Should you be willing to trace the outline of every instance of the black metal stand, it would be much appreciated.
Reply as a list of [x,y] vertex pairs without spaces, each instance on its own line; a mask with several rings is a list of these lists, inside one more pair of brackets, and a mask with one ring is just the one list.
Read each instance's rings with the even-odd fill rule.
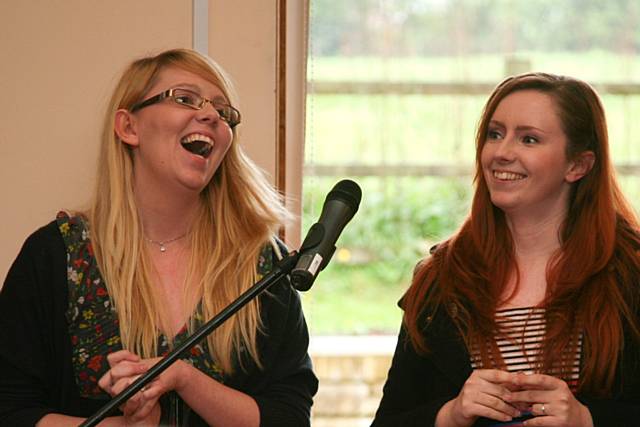
[[293,252],[278,262],[272,271],[246,291],[237,299],[197,330],[190,337],[168,354],[148,371],[102,407],[99,411],[82,423],[79,427],[86,427],[95,426],[113,411],[145,386],[177,360],[181,358],[194,346],[218,327],[247,303],[291,272],[300,257],[297,252]]

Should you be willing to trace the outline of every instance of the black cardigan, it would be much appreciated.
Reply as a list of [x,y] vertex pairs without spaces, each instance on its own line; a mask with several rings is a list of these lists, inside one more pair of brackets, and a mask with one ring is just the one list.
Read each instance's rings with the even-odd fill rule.
[[[406,330],[402,327],[399,334],[397,346],[383,391],[383,397],[371,427],[417,427],[434,426],[437,413],[444,404],[457,396],[466,380],[472,372],[469,353],[451,318],[443,309],[431,318],[426,337],[433,351],[427,355],[418,354],[409,340]],[[575,396],[590,409],[595,427],[630,427],[640,425],[640,350],[637,344],[628,334],[616,376],[615,393],[612,399],[600,399],[581,394]],[[496,422],[480,418],[473,426],[486,426]]]
[[[8,274],[0,295],[0,426],[32,426],[47,413],[55,413],[86,417],[91,415],[104,405],[105,401],[83,398],[79,394],[71,361],[71,346],[65,316],[68,300],[66,247],[54,221],[29,236]],[[260,411],[261,426],[308,426],[312,399],[317,389],[317,380],[312,371],[311,361],[307,353],[308,333],[298,294],[285,281],[272,286],[269,292],[261,296],[261,308],[266,334],[260,335],[258,343],[264,370],[251,365],[246,372],[239,370],[231,377],[225,377],[225,384],[250,395],[256,400]]]

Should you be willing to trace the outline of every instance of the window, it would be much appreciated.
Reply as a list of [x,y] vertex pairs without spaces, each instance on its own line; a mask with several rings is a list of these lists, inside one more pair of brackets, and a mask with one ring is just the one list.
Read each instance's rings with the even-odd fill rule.
[[310,0],[310,22],[306,143],[303,191],[303,231],[317,219],[326,194],[337,181],[348,176],[360,184],[364,192],[360,210],[342,233],[334,259],[316,281],[313,291],[303,296],[312,334],[396,334],[402,313],[395,305],[409,284],[415,262],[426,254],[431,245],[450,235],[467,215],[472,189],[475,126],[488,93],[507,75],[535,70],[575,76],[593,84],[603,98],[608,117],[612,153],[625,194],[640,207],[640,64],[640,4],[636,0],[576,1],[539,0],[531,2],[511,0]]

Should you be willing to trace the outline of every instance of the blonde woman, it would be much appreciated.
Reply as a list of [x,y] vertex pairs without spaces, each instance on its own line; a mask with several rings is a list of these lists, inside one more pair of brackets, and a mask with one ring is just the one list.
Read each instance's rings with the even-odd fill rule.
[[[237,127],[241,119],[228,77],[213,61],[193,51],[177,49],[135,61],[124,72],[112,96],[105,118],[94,201],[88,213],[60,213],[54,221],[30,235],[8,274],[0,298],[0,425],[73,426],[90,416],[192,332],[236,298],[270,268],[283,249],[273,237],[287,215],[276,193],[238,146]],[[307,352],[308,334],[298,295],[287,283],[279,283],[263,296],[248,305],[192,350],[188,359],[179,360],[120,408],[121,414],[106,418],[101,425],[258,426],[308,426],[310,409],[317,384]]]

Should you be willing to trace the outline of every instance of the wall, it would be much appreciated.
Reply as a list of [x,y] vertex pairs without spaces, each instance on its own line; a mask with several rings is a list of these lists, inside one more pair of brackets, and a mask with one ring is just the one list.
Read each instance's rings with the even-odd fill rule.
[[312,410],[312,427],[366,427],[370,426],[382,396],[382,392],[397,340],[395,336],[343,336],[333,337],[318,336],[311,337],[310,352],[315,372],[319,380],[319,387]]

